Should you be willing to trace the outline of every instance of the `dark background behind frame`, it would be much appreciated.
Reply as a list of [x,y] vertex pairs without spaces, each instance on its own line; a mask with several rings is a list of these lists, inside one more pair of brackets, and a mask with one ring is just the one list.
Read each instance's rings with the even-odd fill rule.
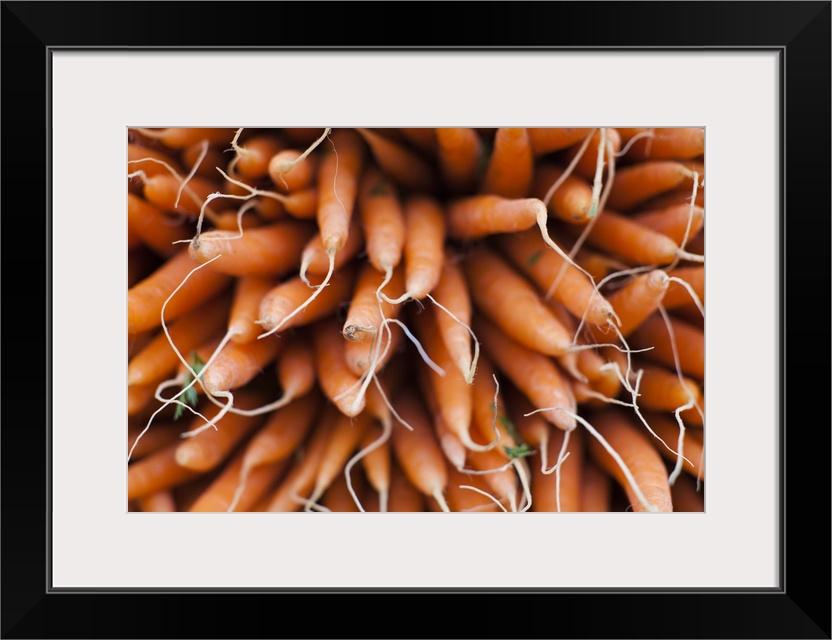
[[[461,2],[458,17],[447,2],[392,3],[186,2],[3,2],[0,17],[2,108],[2,292],[7,311],[1,332],[7,348],[2,367],[2,419],[0,455],[2,528],[0,568],[2,638],[192,638],[319,637],[830,638],[830,491],[829,336],[825,327],[830,315],[830,50],[830,2]],[[781,589],[773,590],[459,591],[455,590],[230,592],[110,591],[49,592],[47,558],[50,398],[49,345],[52,324],[48,271],[51,256],[47,87],[50,49],[149,47],[341,47],[386,48],[395,47],[492,48],[761,48],[780,50],[785,89],[781,101],[784,193],[781,226],[781,428],[784,554],[781,560]],[[397,31],[381,30],[371,17],[380,17]],[[348,616],[328,614],[334,605],[348,607]],[[803,311],[820,307],[807,328]],[[793,311],[786,326],[787,291]],[[738,268],[738,281],[755,273]],[[787,379],[795,391],[786,405]]]

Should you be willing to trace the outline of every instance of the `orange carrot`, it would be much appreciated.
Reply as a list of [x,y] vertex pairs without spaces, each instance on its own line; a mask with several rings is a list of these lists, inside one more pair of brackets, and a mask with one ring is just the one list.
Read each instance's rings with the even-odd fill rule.
[[140,196],[128,193],[128,222],[131,233],[135,234],[141,242],[150,248],[157,254],[164,257],[169,257],[180,249],[176,242],[189,239],[193,235],[194,226],[183,219],[178,221]]
[[639,394],[638,403],[642,408],[657,411],[673,411],[693,401],[698,402],[702,394],[698,385],[693,379],[684,377],[680,380],[678,374],[660,365],[649,364],[634,358],[633,368],[637,370],[641,369],[642,373],[638,390]]
[[237,231],[228,231],[216,230],[204,232],[199,236],[194,238],[189,247],[191,257],[196,263],[203,264],[210,261],[209,269],[234,276],[279,276],[288,272],[298,264],[304,247],[315,231],[311,225],[301,221],[286,220],[260,227],[246,230],[241,234]]
[[456,367],[443,342],[433,315],[427,312],[414,315],[413,324],[417,334],[429,358],[445,372],[442,376],[433,368],[428,375],[435,400],[443,421],[450,431],[455,434],[467,448],[481,448],[471,438],[471,425],[473,405],[472,389],[462,374]]
[[629,147],[626,157],[635,160],[658,159],[690,159],[698,157],[704,153],[704,127],[676,127],[670,128],[636,129],[619,129],[623,141],[627,143],[637,135],[643,134]]
[[240,344],[251,342],[262,332],[257,322],[259,318],[260,304],[264,296],[278,284],[277,279],[272,277],[248,276],[243,276],[235,279],[232,305],[228,315],[227,328],[231,341]]
[[188,512],[226,512],[230,509],[237,512],[250,511],[253,505],[262,498],[286,470],[289,461],[285,460],[257,467],[252,471],[243,490],[234,502],[235,495],[242,462],[242,451],[232,458],[208,487],[200,494],[189,508]]
[[453,469],[462,469],[465,465],[468,450],[457,434],[450,429],[443,418],[433,385],[432,377],[428,367],[419,367],[417,372],[419,387],[429,419],[432,424],[440,447],[445,457]]
[[[301,260],[301,275],[310,274],[318,276],[324,276],[328,273],[330,265],[330,257],[319,234],[315,234],[307,243],[303,250]],[[337,271],[355,257],[364,245],[364,237],[360,230],[357,220],[353,219],[349,226],[350,231],[345,244],[334,254],[333,263],[333,270]]]
[[404,283],[403,270],[397,269],[391,273],[392,280],[385,284],[385,276],[368,262],[361,266],[359,270],[343,326],[342,333],[347,340],[362,342],[377,336],[384,318],[396,317],[398,307],[380,299],[378,294],[383,284],[387,292],[394,298],[401,295]]
[[425,510],[425,496],[412,484],[396,461],[392,460],[391,471],[390,491],[388,507],[388,511],[393,512],[404,512],[408,513],[421,512]]
[[262,340],[254,340],[247,343],[239,343],[229,342],[211,363],[207,364],[201,373],[202,383],[207,391],[213,395],[242,387],[259,375],[267,365],[273,362],[285,345],[285,341],[275,337],[268,337]]
[[176,512],[178,509],[172,492],[168,488],[138,499],[139,509],[144,512]]
[[225,323],[230,305],[229,296],[220,294],[174,321],[168,330],[168,336],[163,332],[159,333],[147,346],[130,359],[128,366],[128,384],[147,384],[161,381],[175,370],[180,361],[170,344],[172,341],[181,354],[186,354],[206,340],[220,331]]
[[642,265],[662,265],[670,263],[676,258],[689,257],[672,239],[607,208],[594,221],[594,225],[586,238],[587,242],[597,248],[610,253],[631,264]]
[[658,209],[646,210],[631,215],[631,219],[640,224],[667,236],[680,246],[686,245],[688,241],[695,237],[704,226],[704,208],[696,206],[692,207],[685,203],[670,206]]
[[437,181],[432,167],[416,153],[405,146],[366,128],[360,128],[355,130],[361,135],[368,146],[377,164],[382,170],[387,175],[404,189],[420,192],[432,193],[435,189]]
[[299,398],[313,390],[316,382],[316,375],[313,349],[307,340],[296,339],[289,342],[278,357],[277,364],[277,370],[278,380],[283,391],[284,398]]
[[527,347],[507,336],[499,327],[483,316],[475,316],[473,329],[498,369],[504,373],[532,403],[536,409],[546,409],[541,413],[547,420],[559,428],[566,430],[574,429],[576,425],[575,420],[566,412],[555,408],[562,408],[573,414],[576,410],[576,405],[570,384],[561,373],[551,358]]
[[[368,489],[366,479],[360,470],[353,474],[350,485],[344,474],[340,474],[334,478],[330,485],[323,494],[320,500],[322,507],[330,511],[338,513],[350,513],[369,510],[363,507]],[[362,507],[358,508],[360,503]]]
[[477,372],[472,384],[472,437],[477,443],[485,445],[497,444],[497,450],[508,459],[514,459],[516,452],[517,442],[513,433],[507,427],[511,423],[506,413],[506,409],[503,397],[495,382],[496,370],[487,355],[483,354],[479,361]]
[[277,488],[268,503],[267,512],[281,512],[298,511],[304,503],[305,498],[311,490],[315,481],[316,473],[334,426],[339,414],[333,406],[325,407],[322,415],[316,427],[312,431],[306,443],[300,451],[286,475]]
[[459,194],[472,191],[476,185],[480,164],[483,158],[484,148],[482,140],[473,128],[437,128],[436,133],[438,166],[442,182],[453,193]]
[[194,175],[209,179],[215,179],[217,174],[216,167],[225,166],[226,160],[222,150],[216,146],[212,146],[203,140],[182,149],[180,156],[187,173],[190,173],[196,167]]
[[669,282],[665,272],[659,269],[638,275],[623,284],[620,288],[606,296],[607,301],[611,304],[620,321],[618,332],[625,337],[630,334],[645,322],[648,317],[657,310],[666,291]]
[[256,134],[247,140],[237,148],[237,155],[233,163],[233,168],[243,179],[252,180],[258,180],[269,175],[270,163],[273,157],[285,148],[285,144],[278,136],[267,134]]
[[438,331],[456,367],[470,384],[473,377],[476,363],[471,349],[475,347],[470,329],[472,310],[472,304],[465,276],[459,264],[460,256],[446,250],[440,277],[431,295],[436,305],[434,312]]
[[268,173],[278,191],[286,193],[290,193],[311,187],[315,181],[318,164],[318,156],[310,154],[298,161],[304,152],[297,149],[283,149],[272,156],[268,165]]
[[157,384],[151,383],[143,385],[132,385],[128,387],[128,416],[139,416],[154,396],[156,390]]
[[[576,162],[574,170],[576,174],[588,180],[593,180],[597,179],[599,149],[602,143],[602,136],[601,129],[596,129],[580,158]],[[602,160],[602,166],[606,166],[609,162],[609,153],[617,154],[621,148],[621,137],[615,128],[603,128],[603,140],[604,148]],[[570,163],[575,159],[582,145],[574,145],[564,153],[563,162]]]
[[508,198],[519,198],[528,197],[534,173],[534,161],[532,148],[527,130],[523,128],[498,128],[494,135],[492,152],[485,167],[485,171],[480,186],[480,191]]
[[616,173],[615,180],[609,193],[608,204],[610,208],[629,212],[639,205],[656,196],[671,190],[683,184],[691,185],[691,171],[681,162],[670,160],[651,160],[620,168]]
[[339,415],[336,419],[316,471],[315,480],[309,502],[314,504],[331,485],[338,475],[343,473],[345,464],[355,451],[357,446],[371,422],[371,417],[366,413],[361,413],[356,416]]
[[[634,512],[641,512],[649,510],[661,512],[671,512],[673,508],[670,488],[665,463],[650,439],[649,435],[633,422],[628,414],[617,409],[608,409],[593,416],[591,422],[595,429],[618,455],[626,468],[630,471],[635,484],[639,489],[644,499],[640,498],[619,464],[597,439],[591,439],[588,448],[591,457],[624,488]],[[644,504],[645,499],[651,508]]]
[[397,266],[402,258],[405,240],[405,216],[403,206],[396,186],[373,164],[365,169],[361,179],[358,201],[358,209],[363,231],[368,259],[375,269],[383,273]]
[[182,426],[171,422],[157,422],[137,443],[136,440],[143,428],[135,424],[130,424],[128,431],[128,454],[135,441],[136,445],[132,452],[131,461],[136,461],[169,445],[179,441],[182,430]]
[[182,188],[184,177],[180,178],[167,173],[146,178],[144,182],[143,195],[147,201],[166,212],[193,217],[197,217],[209,195],[220,191],[220,186],[218,182],[197,176],[190,178]]
[[187,249],[181,249],[150,275],[128,290],[128,332],[138,333],[161,325],[162,320],[161,313],[164,305],[166,322],[172,320],[195,308],[224,289],[230,280],[229,276],[201,268],[188,275],[197,266],[190,257]]
[[677,357],[680,373],[703,380],[705,371],[704,350],[704,332],[688,323],[673,317],[668,317],[669,328],[661,314],[656,313],[647,318],[632,335],[629,342],[631,349],[651,349],[643,354],[646,358],[676,369]]
[[128,501],[143,498],[161,491],[166,490],[198,477],[199,473],[181,466],[176,462],[175,453],[180,443],[175,442],[146,456],[128,465]]
[[[262,423],[262,416],[251,416],[228,413],[219,420],[218,429],[203,429],[205,423],[202,417],[196,416],[189,425],[189,432],[199,432],[180,443],[176,449],[175,458],[178,465],[195,471],[204,472],[216,468],[225,461],[239,443]],[[237,393],[236,404],[243,408],[250,409],[262,404],[262,394],[241,391]],[[212,421],[219,416],[222,409],[211,405],[203,415]]]
[[448,484],[448,467],[426,413],[422,401],[411,387],[404,386],[395,396],[393,403],[403,420],[412,427],[411,431],[400,425],[396,425],[392,434],[392,444],[394,457],[411,483],[426,496],[436,499],[444,511],[448,510],[443,494]]
[[545,304],[533,286],[509,263],[495,252],[483,247],[477,247],[469,253],[464,262],[463,267],[474,303],[478,310],[503,330],[505,334],[528,348],[547,355],[562,355],[572,348],[572,337],[558,318]]
[[[588,276],[569,264],[556,252],[551,250],[536,231],[531,230],[518,233],[501,235],[497,239],[497,244],[516,266],[542,290],[550,291],[553,298],[563,304],[575,317],[584,319],[587,323],[595,325],[606,325],[612,317],[612,307],[598,291]],[[553,283],[557,283],[556,288],[551,289]]]
[[611,507],[611,500],[612,488],[610,476],[600,469],[590,458],[586,457],[583,461],[581,495],[581,511],[586,512],[609,512]]
[[[670,462],[675,464],[678,459],[681,464],[680,468],[695,478],[705,479],[703,448],[702,442],[685,430],[682,441],[681,452],[685,459],[679,460],[678,455],[666,447],[660,445],[656,447],[660,454]],[[676,420],[664,414],[651,412],[644,415],[647,422],[659,438],[675,451],[680,452],[679,440],[682,433]]]
[[410,128],[402,127],[397,130],[405,140],[427,157],[432,157],[435,155],[437,143],[436,136],[436,129],[429,127],[412,127]]
[[[570,223],[587,223],[591,218],[593,199],[593,189],[590,183],[584,178],[575,174],[565,175],[565,170],[562,166],[551,163],[541,163],[536,166],[531,191],[531,195],[544,201],[547,205],[547,210],[552,216]],[[559,180],[563,180],[552,194],[548,197],[551,189]]]
[[434,198],[422,195],[408,197],[404,204],[406,232],[404,250],[406,296],[416,300],[424,299],[434,289],[440,278],[443,261],[446,236],[446,218],[442,206]]
[[[671,279],[666,293],[661,304],[667,309],[674,309],[691,303],[695,300],[691,293],[691,289],[703,306],[705,299],[705,270],[703,265],[680,267],[667,271],[667,275]],[[677,281],[682,280],[683,284]]]
[[347,129],[338,129],[329,136],[334,150],[324,155],[320,162],[318,180],[318,199],[317,220],[322,243],[327,255],[333,255],[345,246],[350,230],[350,226],[358,190],[360,175],[365,163],[366,147],[357,132]]
[[[298,277],[290,278],[269,291],[261,300],[259,325],[269,331],[279,326],[284,330],[291,327],[304,325],[331,314],[349,297],[353,286],[356,268],[354,263],[345,266],[333,274],[327,286],[323,287],[320,294],[305,307],[300,314],[288,317],[309,298],[310,287]],[[322,282],[318,277],[318,283]],[[314,284],[316,280],[310,280]]]
[[391,447],[389,440],[389,435],[385,435],[385,429],[376,421],[372,421],[368,427],[360,443],[360,449],[367,452],[361,458],[363,471],[370,486],[379,494],[381,510],[386,511],[388,506],[391,483],[391,470],[392,466]]
[[540,156],[567,148],[584,140],[592,131],[591,129],[581,128],[547,128],[539,127],[537,128],[529,128],[528,133],[531,145],[534,152],[535,156]]
[[507,510],[518,511],[518,478],[512,465],[506,461],[505,456],[495,449],[485,451],[469,451],[467,468],[481,473],[481,477],[489,487],[494,497],[503,505],[508,505]]
[[[565,433],[556,429],[548,443],[547,458],[553,462],[559,461],[559,467],[554,471],[545,474],[542,465],[534,465],[531,483],[533,499],[532,510],[539,512],[581,512],[581,497],[584,453],[583,432],[575,431],[569,434],[569,439],[565,451],[562,451],[564,443]],[[564,456],[568,453],[568,457],[561,458],[562,452]]]
[[[211,144],[229,144],[234,136],[234,129],[223,128],[171,127],[156,131],[151,133],[151,137],[158,139],[167,146],[178,149],[182,149],[206,140]],[[148,134],[145,129],[141,131]]]
[[[502,509],[486,494],[490,494],[491,489],[484,479],[482,475],[467,473],[452,468],[448,470],[449,477],[446,492],[447,502],[451,512],[494,512]],[[474,487],[473,491],[470,487]]]
[[[360,378],[372,368],[376,372],[383,370],[394,355],[401,350],[403,335],[402,331],[391,330],[388,334],[384,329],[380,336],[372,340],[362,342],[346,341],[344,348],[344,356],[348,369]],[[394,319],[399,315],[400,308],[397,304],[396,311],[390,317]]]
[[283,201],[283,206],[288,214],[299,219],[313,219],[317,217],[319,190],[316,186],[313,186],[288,193]]
[[451,201],[447,208],[447,216],[448,234],[451,238],[459,240],[473,240],[500,233],[511,233],[532,228],[542,216],[546,216],[546,206],[539,198],[520,198],[512,199],[490,194],[480,194],[471,196],[465,196]]
[[325,318],[310,328],[315,354],[317,377],[322,390],[329,400],[334,403],[342,414],[350,417],[360,415],[367,401],[360,389],[360,378],[351,372],[347,366],[344,351],[346,343],[341,336],[337,318]]
[[165,168],[165,164],[182,174],[184,174],[180,165],[174,156],[170,155],[167,149],[156,149],[134,143],[128,143],[128,161],[127,168],[129,173],[140,171],[146,176],[151,177],[161,174],[169,174],[169,169]]

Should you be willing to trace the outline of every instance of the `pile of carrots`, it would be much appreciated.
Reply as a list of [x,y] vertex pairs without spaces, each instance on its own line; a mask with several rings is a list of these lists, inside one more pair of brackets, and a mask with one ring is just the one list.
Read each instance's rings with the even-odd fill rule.
[[704,128],[128,128],[128,311],[127,504],[129,511],[224,512],[657,512],[704,511]]

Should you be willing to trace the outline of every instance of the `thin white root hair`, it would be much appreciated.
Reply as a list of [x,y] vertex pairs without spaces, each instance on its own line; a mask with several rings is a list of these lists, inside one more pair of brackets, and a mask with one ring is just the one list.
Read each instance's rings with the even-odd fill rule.
[[676,282],[684,287],[688,292],[691,296],[692,299],[703,316],[704,318],[704,306],[696,293],[691,285],[686,281],[680,278],[673,276],[668,276],[668,280],[672,282]]
[[[199,201],[199,195],[190,188],[187,183],[195,173],[204,154],[187,177],[183,178],[171,165],[164,161],[151,157],[133,160],[128,161],[128,164],[143,162],[150,162],[158,164],[162,166],[169,171],[180,184],[175,204],[178,205],[182,192],[185,192],[194,199],[195,203]],[[146,181],[147,177],[146,173],[140,170],[132,173],[128,173],[128,179],[134,177],[141,177]],[[214,220],[216,214],[211,210],[207,210],[204,215],[208,215],[209,219]],[[203,216],[207,203],[207,200],[201,207],[200,219]]]
[[[369,445],[352,456],[345,466],[344,472],[349,492],[360,512],[365,512],[365,511],[354,489],[351,479],[351,471],[354,465],[358,463],[361,459],[385,443],[389,440],[392,432],[392,423],[388,420],[381,421],[383,430],[381,435]],[[380,511],[386,511],[386,505],[382,509],[380,504]]]
[[532,505],[532,496],[529,478],[529,470],[525,463],[519,459],[513,459],[513,465],[517,473],[523,492],[524,501],[519,509],[520,512],[526,512],[530,510]]
[[606,128],[600,128],[600,137],[596,165],[596,172],[594,178],[592,190],[592,196],[589,214],[589,218],[592,219],[596,216],[600,202],[604,165],[604,159],[606,144]]
[[[553,472],[558,471],[563,462],[568,458],[569,454],[567,450],[569,442],[570,431],[566,431],[564,434],[563,442],[556,461],[550,469],[542,469],[542,473],[545,475],[549,475]],[[558,497],[558,506],[559,504],[559,495]]]
[[641,132],[632,137],[621,150],[614,155],[618,158],[622,157],[627,154],[636,141],[645,138],[649,139],[648,145],[652,143],[652,139],[655,135],[655,132],[652,128],[647,131]]
[[175,207],[179,205],[180,198],[187,184],[193,177],[195,175],[206,155],[209,147],[207,139],[201,143],[201,150],[199,155],[190,171],[181,183],[177,192],[177,196],[174,203]]
[[309,156],[312,151],[319,146],[324,139],[331,133],[331,128],[325,128],[323,134],[314,142],[299,156],[295,160],[286,162],[280,166],[277,173],[284,186],[287,187],[288,185],[282,175],[289,173],[292,169]]
[[448,309],[437,301],[431,294],[427,294],[427,298],[431,300],[433,304],[450,316],[455,321],[466,329],[472,337],[473,350],[472,361],[466,372],[462,367],[460,370],[468,384],[472,384],[477,367],[480,350],[480,344],[471,327],[463,322],[454,314]]
[[547,208],[554,194],[572,173],[585,152],[595,133],[596,129],[592,128],[584,140],[576,155],[565,169],[561,176],[553,183],[547,191],[542,200]]
[[434,490],[432,494],[434,498],[437,502],[443,512],[449,512],[451,511],[442,492],[441,487],[437,486]]
[[249,474],[251,470],[250,466],[244,463],[240,473],[240,478],[232,500],[227,510],[228,513],[233,512],[237,506],[245,490]]

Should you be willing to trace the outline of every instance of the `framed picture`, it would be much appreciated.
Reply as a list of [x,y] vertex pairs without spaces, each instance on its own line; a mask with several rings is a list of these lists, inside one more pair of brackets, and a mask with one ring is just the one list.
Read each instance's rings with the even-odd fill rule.
[[[4,298],[28,311],[6,314],[8,371],[3,454],[2,637],[296,637],[305,622],[310,637],[395,636],[830,638],[829,432],[803,398],[828,397],[828,377],[804,373],[826,331],[809,331],[801,316],[812,291],[829,291],[830,159],[830,2],[276,3],[149,3],[3,2],[2,17],[7,274]],[[532,491],[486,514],[449,514],[442,494],[405,513],[308,513],[336,496],[319,491],[301,513],[247,512],[149,513],[130,495],[124,451],[127,414],[124,283],[129,238],[123,163],[128,144],[141,139],[162,156],[173,147],[161,138],[166,129],[225,128],[232,151],[270,129],[288,133],[321,164],[333,132],[347,131],[371,147],[374,132],[463,128],[495,147],[497,130],[585,129],[556,161],[601,135],[597,149],[634,149],[663,130],[702,131],[705,143],[684,164],[693,192],[682,199],[709,219],[690,262],[708,257],[706,277],[710,314],[697,320],[705,337],[707,375],[698,376],[707,416],[708,484],[700,508],[664,508],[623,484],[604,512],[544,513],[530,508]],[[596,150],[597,173],[590,167],[585,179],[599,212],[609,202],[601,187],[615,169]],[[339,622],[326,611],[347,596],[380,622]],[[403,633],[380,621],[417,604],[431,616],[410,614]],[[202,491],[225,467],[183,479]],[[509,361],[496,363],[510,386],[524,390]],[[293,611],[293,624],[278,628],[269,612]],[[416,25],[395,37],[370,25]],[[348,163],[348,138],[334,145]],[[799,392],[787,393],[786,379],[799,381]],[[148,181],[143,164],[130,177]],[[460,615],[460,595],[473,606]],[[579,415],[579,430],[596,431]]]

